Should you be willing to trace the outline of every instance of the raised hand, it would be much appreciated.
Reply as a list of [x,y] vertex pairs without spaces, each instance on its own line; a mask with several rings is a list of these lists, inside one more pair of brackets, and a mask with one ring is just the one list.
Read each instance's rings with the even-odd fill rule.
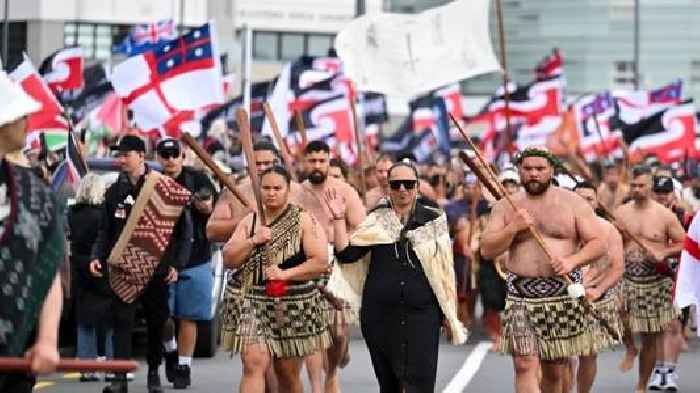
[[330,211],[332,215],[334,220],[338,220],[344,218],[346,209],[346,203],[344,197],[338,194],[334,188],[330,188],[325,192],[324,196],[324,200]]

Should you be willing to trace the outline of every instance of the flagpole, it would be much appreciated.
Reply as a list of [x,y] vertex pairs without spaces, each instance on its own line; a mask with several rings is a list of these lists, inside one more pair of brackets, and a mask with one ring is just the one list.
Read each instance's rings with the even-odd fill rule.
[[508,73],[506,49],[506,43],[504,30],[503,13],[501,0],[496,0],[495,3],[496,7],[498,31],[499,33],[499,40],[501,63],[503,70],[504,103],[505,107],[506,130],[508,139],[508,152],[512,159],[511,153],[513,141],[513,137],[511,129],[510,113],[509,109],[510,97],[510,93],[508,89]]
[[[3,33],[2,56],[2,60],[6,65],[8,61],[9,45],[9,0],[4,0],[4,10]],[[0,66],[2,66],[1,62]]]

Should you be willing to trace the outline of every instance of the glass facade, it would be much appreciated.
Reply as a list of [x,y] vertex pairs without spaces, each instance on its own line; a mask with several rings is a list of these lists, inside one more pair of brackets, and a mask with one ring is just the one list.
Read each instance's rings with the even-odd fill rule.
[[[8,44],[7,53],[8,55],[6,59],[2,59],[2,65],[7,69],[12,69],[22,61],[22,53],[26,51],[27,39],[27,22],[9,22],[8,31]],[[4,41],[3,35],[4,33],[4,23],[0,21],[0,47],[1,49]],[[0,50],[0,57],[2,56],[2,52]]]
[[327,55],[329,49],[333,46],[334,34],[312,33],[286,32],[254,31],[253,36],[253,59],[259,61],[288,61],[293,60],[303,55],[322,56]]
[[[635,0],[502,0],[506,38],[507,59],[510,76],[519,83],[527,83],[533,79],[535,65],[556,47],[562,51],[568,92],[575,95],[610,88],[630,88],[634,70],[634,40]],[[686,98],[700,92],[700,25],[695,21],[700,12],[700,0],[639,0],[640,62],[640,88],[650,88],[662,85],[676,78],[683,78]],[[394,12],[417,12],[450,2],[446,0],[386,0],[385,9]],[[492,94],[501,79],[499,74],[477,77],[463,83],[463,93],[477,95]],[[494,49],[499,53],[494,1],[492,0],[490,25]]]
[[68,22],[64,24],[64,43],[66,46],[79,45],[82,47],[84,56],[89,59],[109,59],[112,53],[112,47],[122,42],[127,35],[130,29],[131,25],[123,25],[101,24],[81,22]]

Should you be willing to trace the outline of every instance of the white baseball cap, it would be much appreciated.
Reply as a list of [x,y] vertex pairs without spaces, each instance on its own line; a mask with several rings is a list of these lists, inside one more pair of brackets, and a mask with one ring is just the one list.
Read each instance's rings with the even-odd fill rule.
[[20,85],[11,80],[5,72],[0,71],[0,126],[3,126],[42,109],[42,105],[26,93]]

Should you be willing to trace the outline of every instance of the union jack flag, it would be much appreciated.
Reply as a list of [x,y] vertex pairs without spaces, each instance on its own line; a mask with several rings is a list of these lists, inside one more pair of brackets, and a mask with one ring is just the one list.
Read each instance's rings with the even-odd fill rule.
[[152,23],[135,25],[129,34],[122,43],[116,46],[113,51],[119,53],[123,53],[129,56],[137,55],[152,49],[162,42],[176,38],[177,34],[175,24],[172,19],[168,19]]

